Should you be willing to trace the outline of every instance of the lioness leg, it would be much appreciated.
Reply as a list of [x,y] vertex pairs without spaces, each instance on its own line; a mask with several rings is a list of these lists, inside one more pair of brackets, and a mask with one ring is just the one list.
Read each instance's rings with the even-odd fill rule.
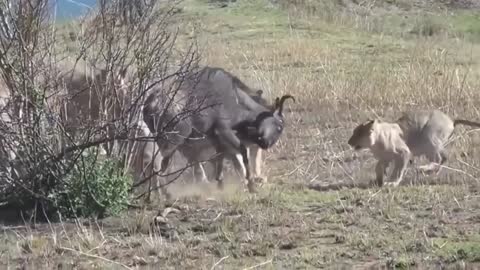
[[447,160],[446,155],[444,150],[440,150],[435,152],[427,154],[426,156],[430,163],[426,165],[419,166],[419,169],[424,172],[428,174],[435,173],[433,174],[437,174],[439,173],[441,169],[441,165]]
[[410,155],[406,154],[403,154],[399,156],[394,160],[394,168],[392,173],[392,177],[393,181],[388,183],[387,185],[396,187],[397,186],[402,182],[407,166],[410,160]]
[[388,167],[388,162],[380,161],[379,160],[375,168],[376,176],[376,183],[379,187],[383,186],[383,182],[384,176]]
[[251,146],[250,148],[249,146],[250,154],[249,152],[250,160],[254,160],[253,169],[253,175],[256,180],[260,182],[264,183],[268,182],[266,177],[262,175],[261,169],[262,165],[262,150],[257,146]]

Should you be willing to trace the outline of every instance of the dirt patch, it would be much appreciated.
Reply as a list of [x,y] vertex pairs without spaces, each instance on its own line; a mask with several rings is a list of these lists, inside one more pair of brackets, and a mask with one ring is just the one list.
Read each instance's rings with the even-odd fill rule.
[[168,186],[168,189],[171,193],[174,199],[179,199],[189,197],[198,197],[202,199],[221,199],[232,195],[238,192],[244,192],[244,184],[240,181],[239,177],[231,176],[227,176],[224,181],[224,187],[221,189],[219,189],[217,184],[214,180],[208,183],[174,183]]

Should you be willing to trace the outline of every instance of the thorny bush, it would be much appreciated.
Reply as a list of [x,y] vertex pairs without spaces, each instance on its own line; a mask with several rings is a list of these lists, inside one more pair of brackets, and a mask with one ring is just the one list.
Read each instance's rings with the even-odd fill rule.
[[[146,95],[155,89],[174,95],[176,89],[171,82],[181,81],[189,72],[196,71],[198,60],[194,42],[182,47],[177,39],[176,16],[178,3],[174,1],[148,1],[136,15],[135,23],[130,23],[117,14],[121,11],[115,1],[100,0],[97,10],[68,25],[60,25],[55,23],[48,0],[9,0],[0,2],[0,149],[0,205],[9,208],[15,207],[22,211],[45,205],[48,209],[38,209],[37,213],[52,213],[58,209],[69,215],[79,214],[84,215],[117,213],[125,204],[125,187],[130,184],[131,163],[134,159],[134,146],[138,141],[136,128],[141,118],[142,105]],[[106,154],[99,163],[92,153],[91,149],[106,149]]]

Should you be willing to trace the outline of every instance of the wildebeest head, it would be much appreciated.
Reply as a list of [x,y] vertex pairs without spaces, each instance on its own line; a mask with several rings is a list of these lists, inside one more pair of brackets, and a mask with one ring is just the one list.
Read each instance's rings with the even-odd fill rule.
[[284,128],[283,105],[285,101],[290,98],[295,101],[294,97],[290,95],[285,95],[280,98],[276,97],[275,103],[271,111],[266,111],[259,114],[256,119],[253,126],[249,131],[249,136],[251,140],[252,140],[262,148],[265,149],[269,148],[277,142],[282,133]]

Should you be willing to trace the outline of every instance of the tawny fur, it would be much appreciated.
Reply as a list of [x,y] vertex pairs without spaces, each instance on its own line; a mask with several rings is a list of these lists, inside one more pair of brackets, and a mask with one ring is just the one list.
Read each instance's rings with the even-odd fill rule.
[[[380,186],[383,182],[379,176],[383,175],[380,171],[386,168],[391,160],[400,159],[393,175],[395,179],[393,185],[400,184],[405,169],[397,169],[400,166],[406,168],[405,157],[417,157],[424,156],[430,161],[430,165],[422,166],[419,168],[426,171],[434,171],[438,172],[442,164],[447,160],[447,156],[445,148],[446,144],[453,133],[455,126],[461,124],[480,128],[480,123],[468,120],[458,119],[453,120],[446,114],[438,110],[405,112],[395,123],[387,123],[376,120],[370,120],[356,127],[348,143],[357,150],[363,148],[369,148],[373,153],[379,162],[376,169],[377,177],[377,181]],[[395,173],[400,174],[400,178],[396,178]],[[398,170],[404,171],[399,173]]]
[[439,172],[440,166],[445,163],[447,159],[447,154],[445,148],[447,143],[454,131],[455,126],[461,124],[480,128],[480,123],[467,120],[459,119],[452,120],[450,117],[441,111],[437,110],[421,110],[423,111],[406,112],[396,121],[400,126],[404,133],[405,140],[414,157],[419,157],[424,156],[432,163],[426,166],[421,166],[422,169],[429,170],[435,167],[434,171]]
[[399,125],[395,123],[380,122],[379,120],[370,120],[358,126],[354,129],[353,134],[347,143],[357,150],[369,148],[371,150],[374,156],[378,161],[375,169],[376,173],[376,182],[378,186],[382,186],[385,174],[389,164],[393,162],[394,168],[391,176],[392,180],[388,185],[398,186],[402,180],[411,154],[409,149],[402,137],[403,133]]

